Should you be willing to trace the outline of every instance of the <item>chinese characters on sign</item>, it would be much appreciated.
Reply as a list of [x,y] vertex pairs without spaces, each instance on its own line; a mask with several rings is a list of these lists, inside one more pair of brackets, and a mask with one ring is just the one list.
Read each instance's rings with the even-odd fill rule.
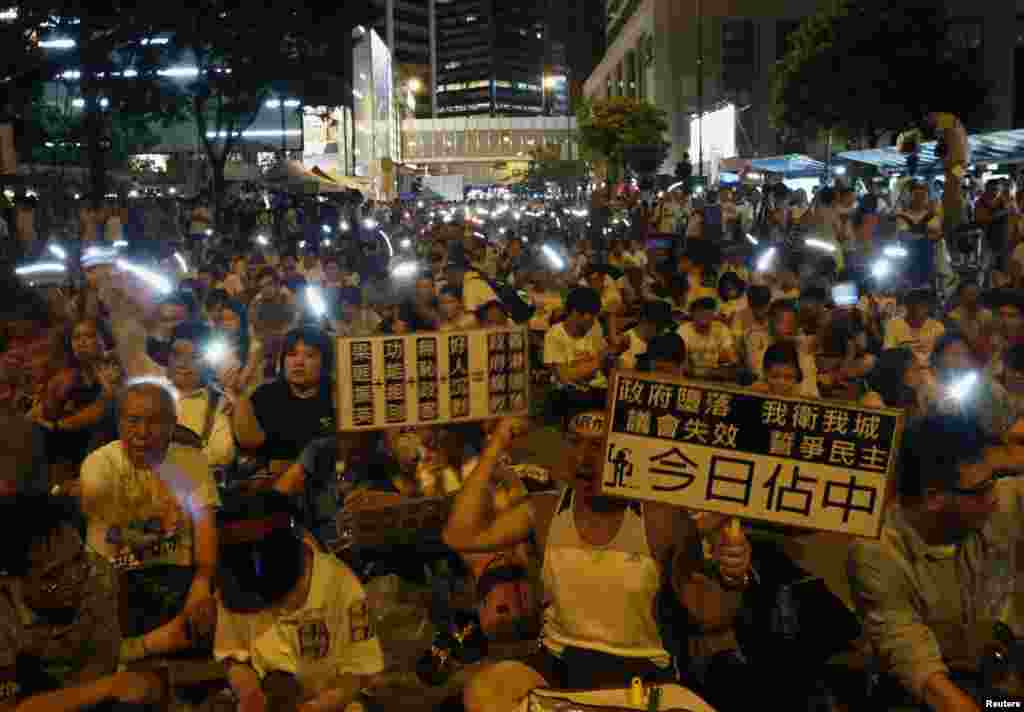
[[496,416],[503,415],[523,408],[527,398],[527,374],[525,368],[527,356],[527,344],[524,333],[493,333],[488,336],[488,390],[490,413]]
[[401,424],[407,422],[406,401],[405,346],[403,339],[386,339],[384,343],[384,355],[386,419],[389,424]]
[[374,403],[372,379],[372,358],[371,341],[355,341],[351,343],[350,358],[351,368],[353,423],[360,426],[367,426],[374,424]]
[[525,330],[516,329],[484,329],[465,332],[421,333],[404,336],[386,336],[357,339],[341,338],[337,339],[338,368],[336,382],[339,426],[342,431],[379,429],[420,424],[441,424],[458,420],[469,421],[509,415],[527,415],[529,407],[529,348]]
[[433,337],[417,338],[416,344],[419,416],[420,422],[429,422],[436,421],[439,416],[438,401],[437,339]]
[[794,526],[875,537],[879,533],[887,480],[894,470],[902,424],[898,411],[868,409],[837,403],[773,397],[767,395],[657,375],[619,372],[613,384],[610,431],[602,489],[607,494],[662,501],[675,505]]

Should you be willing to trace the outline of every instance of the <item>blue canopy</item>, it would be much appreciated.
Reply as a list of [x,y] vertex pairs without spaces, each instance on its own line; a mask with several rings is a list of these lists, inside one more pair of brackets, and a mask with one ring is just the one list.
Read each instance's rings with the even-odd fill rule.
[[790,154],[788,155],[766,158],[756,158],[750,160],[751,168],[764,172],[780,174],[786,178],[808,178],[821,177],[825,172],[825,163],[801,154]]
[[[1012,130],[970,135],[968,139],[970,154],[971,163],[1007,163],[1024,162],[1024,129]],[[839,157],[843,159],[872,165],[885,172],[906,173],[906,156],[900,153],[895,146],[881,148],[843,152]],[[919,171],[923,173],[937,173],[942,171],[941,160],[935,156],[935,142],[923,143],[919,152]]]

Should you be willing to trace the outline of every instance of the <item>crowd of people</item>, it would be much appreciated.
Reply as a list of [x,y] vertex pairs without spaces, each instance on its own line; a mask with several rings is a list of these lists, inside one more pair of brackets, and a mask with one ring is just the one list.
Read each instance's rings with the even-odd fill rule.
[[[629,687],[632,678],[684,684],[723,712],[747,706],[771,690],[772,703],[794,710],[837,703],[816,647],[772,655],[774,629],[755,602],[777,567],[751,543],[751,522],[737,530],[725,517],[601,495],[608,388],[613,369],[653,371],[771,394],[902,410],[907,418],[898,478],[891,482],[882,536],[835,546],[834,557],[848,558],[857,633],[836,649],[861,647],[881,676],[863,710],[904,702],[938,710],[976,710],[1014,693],[998,687],[973,631],[1000,621],[1019,630],[1014,598],[1022,493],[1014,475],[1024,469],[1024,298],[1017,230],[989,243],[1002,282],[963,274],[952,296],[930,290],[934,259],[891,258],[885,274],[842,259],[868,220],[870,199],[827,188],[813,201],[769,191],[759,204],[714,191],[699,202],[682,191],[633,209],[630,233],[613,238],[607,200],[590,207],[590,240],[538,235],[503,201],[442,208],[411,205],[390,222],[413,222],[415,239],[387,255],[370,229],[331,241],[302,234],[274,242],[163,251],[147,264],[100,242],[83,245],[80,285],[31,286],[12,273],[4,282],[0,407],[7,430],[0,497],[7,543],[0,558],[0,630],[8,638],[0,656],[0,708],[72,711],[124,704],[166,704],[177,695],[152,660],[205,659],[223,663],[231,701],[240,710],[343,710],[358,699],[367,704],[386,662],[364,586],[371,575],[424,576],[416,542],[390,552],[366,552],[337,525],[339,514],[378,510],[421,498],[447,498],[451,506],[443,531],[421,534],[440,541],[448,570],[478,571],[476,624],[490,639],[535,638],[533,656],[480,667],[453,703],[472,711],[516,710],[533,688]],[[533,346],[533,417],[339,434],[336,338],[500,328],[528,328]],[[521,482],[511,455],[542,428],[557,428],[564,443],[549,478]],[[926,185],[910,184],[897,218],[900,245],[943,235],[927,228],[935,220]],[[781,230],[808,212],[839,249],[823,253],[795,245]],[[979,223],[1013,214],[998,186],[973,208]],[[437,672],[462,644],[440,633],[423,664]],[[861,246],[879,257],[888,244],[871,232]],[[476,212],[509,221],[483,233]],[[827,628],[836,621],[807,619],[803,626]]]

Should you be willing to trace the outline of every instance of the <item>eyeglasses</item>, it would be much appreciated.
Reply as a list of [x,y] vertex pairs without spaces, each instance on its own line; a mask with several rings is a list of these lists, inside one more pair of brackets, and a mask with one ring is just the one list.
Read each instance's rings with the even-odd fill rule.
[[968,488],[962,488],[954,486],[950,486],[949,491],[961,496],[982,496],[991,492],[999,480],[1005,479],[1014,476],[1016,473],[1008,471],[994,472],[991,477],[972,487]]

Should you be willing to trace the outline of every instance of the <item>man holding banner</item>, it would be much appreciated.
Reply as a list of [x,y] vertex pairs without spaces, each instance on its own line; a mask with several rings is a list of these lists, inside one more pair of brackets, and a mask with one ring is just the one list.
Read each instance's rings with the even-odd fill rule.
[[686,511],[656,503],[643,503],[605,497],[599,489],[604,465],[607,417],[603,411],[584,411],[570,418],[566,434],[570,445],[565,461],[569,485],[554,493],[538,494],[495,516],[490,498],[498,457],[524,429],[522,420],[504,419],[488,443],[476,469],[463,485],[444,531],[444,541],[455,551],[485,553],[504,549],[535,537],[543,560],[542,579],[550,604],[544,615],[542,649],[523,663],[504,662],[485,668],[469,681],[463,697],[468,711],[514,710],[531,689],[549,686],[559,688],[629,687],[632,677],[667,683],[675,678],[670,655],[661,638],[655,614],[657,596],[666,582],[703,635],[693,652],[705,658],[737,648],[732,626],[750,571],[750,545],[743,536],[722,536],[713,549],[721,573],[718,581],[704,575],[700,532]]

